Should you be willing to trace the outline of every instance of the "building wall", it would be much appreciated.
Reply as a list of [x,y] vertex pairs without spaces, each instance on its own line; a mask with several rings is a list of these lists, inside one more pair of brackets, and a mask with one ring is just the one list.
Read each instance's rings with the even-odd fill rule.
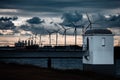
[[[114,55],[113,48],[114,50],[113,43],[113,36],[108,36],[102,35],[104,36],[94,36],[93,39],[93,43],[94,41],[93,46],[93,51],[92,49],[93,53],[93,64],[114,64],[114,59],[113,61]],[[104,44],[106,45],[103,45],[103,43],[102,39],[105,39]]]
[[[87,45],[87,38],[89,39],[89,43],[88,47],[89,45],[89,50],[86,51],[86,53],[90,53],[88,55],[89,60],[87,60],[84,56],[83,59],[83,63],[88,64],[114,64],[114,58],[113,60],[114,57],[113,50],[114,52],[113,47],[113,36],[111,35],[105,35],[101,34],[103,35],[89,35],[85,36],[85,40],[84,38],[85,42],[85,45]],[[103,40],[104,38],[104,42]]]
[[[92,51],[93,47],[93,42],[92,37],[94,36],[85,36],[84,38],[84,42],[86,53],[85,51],[85,56],[83,56],[83,63],[90,64],[94,63],[93,62],[93,55]],[[87,39],[89,39],[89,45],[87,45]],[[87,57],[89,59],[84,58]],[[89,49],[86,48],[89,47]]]

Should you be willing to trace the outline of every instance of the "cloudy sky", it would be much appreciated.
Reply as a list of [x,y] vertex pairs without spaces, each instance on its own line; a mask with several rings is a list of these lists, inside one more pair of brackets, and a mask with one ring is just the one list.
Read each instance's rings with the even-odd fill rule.
[[0,13],[2,15],[9,15],[26,16],[49,16],[47,17],[54,16],[59,16],[63,14],[64,12],[69,11],[73,11],[77,10],[84,13],[84,12],[88,12],[92,13],[97,12],[101,12],[106,14],[115,13],[120,13],[120,1],[118,0],[0,0],[0,10],[1,8]]
[[[74,31],[74,29],[77,25],[77,34],[81,34],[82,33],[81,30],[83,26],[86,27],[90,24],[89,23],[86,16],[86,12],[88,13],[89,17],[94,24],[93,27],[102,28],[107,28],[113,31],[113,33],[118,34],[120,33],[120,0],[0,0],[0,35],[18,35],[22,34],[22,35],[41,34],[48,34],[47,30],[52,32],[56,30],[61,29],[59,32],[61,35],[64,34],[64,30],[62,27],[62,26],[66,28],[72,28],[66,32],[69,35],[73,35]],[[71,24],[74,23],[75,25]]]

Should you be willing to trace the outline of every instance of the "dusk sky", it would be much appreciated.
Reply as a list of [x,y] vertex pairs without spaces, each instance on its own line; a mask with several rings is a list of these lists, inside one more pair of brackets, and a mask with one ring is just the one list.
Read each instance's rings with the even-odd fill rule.
[[120,34],[120,0],[0,0],[0,35],[15,35],[20,36],[18,35],[23,35],[27,36],[33,34],[48,34],[47,31],[47,30],[52,32],[56,30],[61,29],[59,32],[60,34],[64,34],[64,29],[61,27],[63,26],[66,28],[72,28],[66,32],[68,33],[66,34],[74,36],[73,35],[74,31],[74,27],[72,23],[73,23],[77,26],[79,26],[77,29],[77,34],[81,34],[82,33],[81,31],[82,25],[86,27],[89,23],[86,16],[86,12],[88,13],[89,17],[94,24],[93,27],[100,28],[107,28],[113,31],[114,34]]

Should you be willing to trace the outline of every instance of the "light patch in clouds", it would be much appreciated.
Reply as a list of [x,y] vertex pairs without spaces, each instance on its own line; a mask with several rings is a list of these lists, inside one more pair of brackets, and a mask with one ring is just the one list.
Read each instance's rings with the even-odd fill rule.
[[25,24],[26,24],[26,20],[30,19],[30,17],[19,17],[18,20],[14,21],[13,22],[15,26],[19,26]]
[[104,9],[99,12],[102,14],[110,15],[115,14],[120,14],[120,8],[115,8],[117,9],[105,9],[104,11]]
[[0,34],[3,35],[13,35],[14,32],[11,30],[5,30],[3,33],[3,30],[0,30]]
[[8,12],[12,13],[10,12],[17,13],[20,11],[17,9],[0,9],[0,13],[7,13],[5,12],[10,13]]

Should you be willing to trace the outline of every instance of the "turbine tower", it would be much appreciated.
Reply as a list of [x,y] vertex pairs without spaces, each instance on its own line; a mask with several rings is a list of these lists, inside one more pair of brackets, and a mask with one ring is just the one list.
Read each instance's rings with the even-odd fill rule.
[[54,30],[54,31],[56,35],[56,46],[58,46],[58,32],[62,29],[57,29],[59,30]]
[[74,31],[75,39],[75,47],[77,44],[77,29],[78,25],[77,27],[74,23],[72,23],[74,27]]
[[42,46],[42,36],[43,35],[39,34],[39,45]]
[[51,17],[52,22],[51,20],[50,24],[54,24],[52,25],[56,26],[58,30],[54,30],[54,32],[56,35],[56,47],[58,44],[58,33],[61,29],[58,29],[59,28],[61,27],[59,26],[58,25],[58,24],[54,22],[54,21]]
[[[62,29],[58,29],[59,30],[54,30],[54,31],[56,34],[56,47],[58,44],[58,32]],[[56,27],[57,25],[57,28],[59,27],[58,24],[53,22]]]
[[47,30],[46,30],[49,36],[49,44],[51,47],[51,36],[53,32],[51,32]]
[[72,29],[70,28],[65,28],[62,24],[62,28],[64,29],[64,36],[65,34],[64,42],[65,47],[66,45],[66,34],[67,30]]
[[34,39],[35,37],[35,46],[37,44],[36,40],[37,36],[37,33],[33,34],[35,35]]

